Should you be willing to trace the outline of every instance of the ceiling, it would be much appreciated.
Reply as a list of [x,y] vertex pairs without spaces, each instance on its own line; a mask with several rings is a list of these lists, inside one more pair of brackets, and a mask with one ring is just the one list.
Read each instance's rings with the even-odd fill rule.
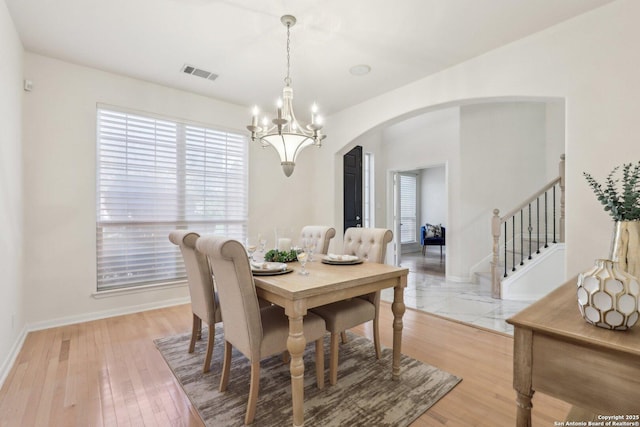
[[[71,62],[149,81],[249,107],[256,104],[269,109],[280,95],[286,71],[286,28],[279,22],[283,14],[294,14],[298,21],[291,31],[291,74],[296,108],[301,110],[316,100],[323,114],[331,114],[541,30],[612,1],[609,0],[309,0],[5,0],[26,50]],[[220,75],[212,81],[185,74],[180,70],[186,64]],[[368,64],[372,69],[368,75],[352,76],[348,69],[357,64]],[[301,119],[306,122],[305,115],[297,112]]]

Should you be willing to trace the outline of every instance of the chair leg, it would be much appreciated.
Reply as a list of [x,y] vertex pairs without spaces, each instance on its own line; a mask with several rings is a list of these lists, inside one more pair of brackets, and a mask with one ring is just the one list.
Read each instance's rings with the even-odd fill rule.
[[317,385],[318,389],[324,389],[324,348],[323,344],[325,339],[321,338],[315,341],[315,357],[316,369]]
[[212,356],[214,348],[215,334],[215,325],[213,326],[209,325],[208,332],[208,340],[206,353],[204,365],[203,369],[203,373],[209,372],[211,363]]
[[283,364],[287,364],[289,363],[291,358],[290,359],[290,354],[287,349],[282,353],[282,358]]
[[201,322],[202,322],[200,318],[195,314],[192,314],[193,317],[192,322],[192,333],[188,352],[193,353],[195,349],[195,346],[196,340],[200,338]]
[[260,360],[255,360],[251,362],[251,374],[249,395],[246,414],[245,419],[245,424],[247,425],[252,423],[255,416],[258,393],[259,389],[260,367]]
[[330,384],[334,386],[337,382],[338,355],[338,339],[339,335],[336,333],[331,333],[330,342]]
[[219,391],[222,392],[226,391],[228,385],[229,379],[231,360],[232,350],[232,346],[229,342],[225,341],[224,356],[223,361],[223,365],[219,388]]
[[380,342],[379,325],[379,318],[376,314],[376,316],[373,320],[373,325],[374,345],[376,354],[376,358],[379,359],[381,358],[381,346]]
[[346,344],[348,341],[347,334],[346,336],[346,331],[342,331],[341,334],[341,340],[343,344]]

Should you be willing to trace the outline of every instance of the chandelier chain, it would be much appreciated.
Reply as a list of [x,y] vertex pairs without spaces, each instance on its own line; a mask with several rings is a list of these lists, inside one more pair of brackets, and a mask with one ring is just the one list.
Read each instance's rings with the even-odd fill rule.
[[286,86],[290,86],[291,83],[290,72],[290,24],[287,24],[287,75],[284,81],[286,85]]

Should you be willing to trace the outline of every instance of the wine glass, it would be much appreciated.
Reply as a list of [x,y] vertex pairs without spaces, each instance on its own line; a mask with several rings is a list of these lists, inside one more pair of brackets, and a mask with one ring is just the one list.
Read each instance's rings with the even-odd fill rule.
[[306,248],[307,248],[309,253],[309,257],[308,262],[313,262],[314,261],[313,257],[316,247],[317,243],[315,239],[312,238],[307,240],[306,244]]
[[300,263],[302,267],[302,270],[298,273],[305,276],[309,274],[309,272],[305,270],[305,266],[308,259],[308,253],[306,249],[304,249],[304,250],[297,254],[297,258]]
[[249,256],[249,260],[252,262],[254,261],[253,256],[257,248],[257,245],[252,241],[248,239],[246,241],[246,249]]
[[259,236],[258,241],[259,252],[262,253],[264,253],[266,248],[267,241],[266,239]]

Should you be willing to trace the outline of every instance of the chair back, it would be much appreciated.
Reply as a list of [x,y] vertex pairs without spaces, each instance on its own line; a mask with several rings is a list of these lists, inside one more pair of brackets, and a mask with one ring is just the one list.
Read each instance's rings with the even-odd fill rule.
[[240,351],[251,360],[260,360],[260,350],[263,334],[259,305],[252,274],[249,260],[244,246],[239,241],[217,236],[207,236],[199,238],[196,244],[197,249],[208,257],[215,278],[222,314],[225,340]]
[[309,225],[303,227],[300,234],[300,240],[301,242],[306,239],[310,239],[314,241],[315,245],[315,253],[327,255],[328,251],[330,240],[335,236],[336,232],[335,228],[327,226],[315,225]]
[[381,228],[372,228],[350,227],[345,232],[343,246],[343,254],[348,255],[354,255],[364,259],[369,262],[384,263],[385,259],[387,244],[392,241],[393,235],[392,230]]
[[192,308],[192,312],[209,325],[214,325],[216,322],[216,310],[214,282],[207,257],[196,249],[196,242],[200,237],[198,233],[182,230],[174,230],[169,235],[169,240],[180,248],[183,258],[186,271]]

